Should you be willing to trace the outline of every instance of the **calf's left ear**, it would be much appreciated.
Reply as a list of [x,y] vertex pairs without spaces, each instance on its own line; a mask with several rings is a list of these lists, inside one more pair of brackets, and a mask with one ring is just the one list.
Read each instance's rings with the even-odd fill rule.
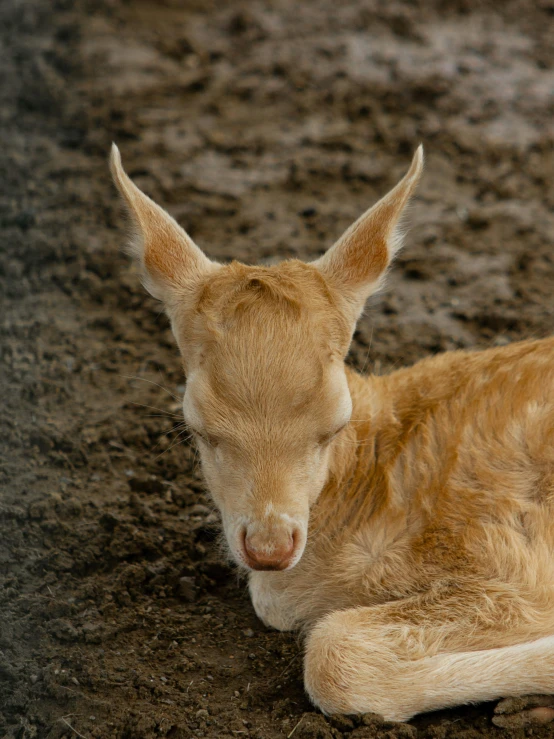
[[413,194],[420,178],[423,168],[423,149],[421,144],[416,151],[407,174],[388,194],[359,218],[323,256],[313,263],[322,273],[341,293],[353,310],[354,320],[358,318],[368,297],[378,289],[382,282],[388,266],[401,245],[401,234],[398,227],[402,212]]
[[168,306],[201,278],[218,269],[219,265],[209,260],[188,235],[171,216],[141,191],[131,180],[123,169],[120,153],[117,146],[113,143],[110,158],[110,168],[116,186],[126,203],[134,226],[130,244],[130,252],[140,265],[145,286],[152,295],[161,300]]

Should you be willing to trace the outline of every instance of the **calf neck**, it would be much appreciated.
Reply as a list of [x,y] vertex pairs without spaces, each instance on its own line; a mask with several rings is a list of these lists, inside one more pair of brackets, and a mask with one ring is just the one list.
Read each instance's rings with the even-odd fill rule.
[[112,149],[111,170],[136,226],[131,251],[141,266],[146,287],[164,303],[180,351],[187,380],[183,404],[184,417],[198,445],[207,486],[220,512],[229,554],[248,574],[253,606],[264,623],[279,629],[303,628],[306,633],[305,685],[311,698],[324,712],[378,712],[391,719],[406,720],[415,713],[466,702],[554,689],[554,340],[528,342],[478,353],[450,352],[383,377],[362,377],[343,364],[355,326],[367,298],[379,288],[399,244],[398,223],[422,173],[423,154],[417,150],[408,173],[389,194],[363,215],[319,260],[307,264],[293,259],[271,267],[212,263],[168,214],[148,198],[126,176],[116,146]]

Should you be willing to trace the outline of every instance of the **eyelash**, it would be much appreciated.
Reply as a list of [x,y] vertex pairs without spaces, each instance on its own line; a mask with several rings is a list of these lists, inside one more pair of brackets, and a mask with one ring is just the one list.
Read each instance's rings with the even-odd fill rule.
[[324,436],[320,438],[319,444],[323,446],[328,444],[345,428],[347,424],[345,424],[342,426],[334,432],[332,434]]
[[199,440],[203,441],[206,445],[212,448],[216,448],[218,446],[218,442],[212,438],[212,439],[201,433],[196,430],[191,429],[192,434]]

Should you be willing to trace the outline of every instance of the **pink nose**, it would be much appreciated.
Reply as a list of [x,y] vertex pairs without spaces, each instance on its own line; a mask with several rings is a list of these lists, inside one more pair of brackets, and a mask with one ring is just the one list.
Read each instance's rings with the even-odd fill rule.
[[245,558],[248,566],[255,570],[261,571],[282,570],[288,566],[292,558],[295,547],[295,541],[294,536],[290,536],[285,542],[279,544],[275,543],[271,548],[263,547],[256,540],[255,536],[250,540],[245,534],[244,541],[244,548]]

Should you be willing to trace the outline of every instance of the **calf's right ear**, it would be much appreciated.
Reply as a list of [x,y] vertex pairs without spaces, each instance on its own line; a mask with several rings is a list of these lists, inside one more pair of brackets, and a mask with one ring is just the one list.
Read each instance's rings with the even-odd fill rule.
[[130,243],[130,252],[140,264],[144,283],[151,294],[169,306],[181,295],[205,276],[219,268],[217,264],[209,260],[188,235],[171,216],[141,191],[131,180],[123,169],[120,153],[117,146],[113,143],[110,158],[110,168],[115,185],[125,200],[133,225],[133,231]]

